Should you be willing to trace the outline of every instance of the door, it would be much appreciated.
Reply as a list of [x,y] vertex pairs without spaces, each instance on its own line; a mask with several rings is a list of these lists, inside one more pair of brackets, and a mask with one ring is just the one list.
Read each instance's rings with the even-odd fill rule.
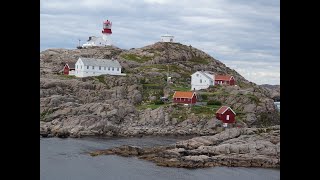
[[226,118],[226,120],[229,120],[229,115],[227,115]]

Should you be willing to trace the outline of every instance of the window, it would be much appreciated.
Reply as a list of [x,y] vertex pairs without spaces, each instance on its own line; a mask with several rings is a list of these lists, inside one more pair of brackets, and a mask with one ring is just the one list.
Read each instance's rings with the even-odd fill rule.
[[99,70],[101,70],[101,66],[99,66]]
[[82,69],[82,65],[81,64],[80,69]]
[[227,115],[226,118],[226,120],[229,120],[229,115]]
[[108,67],[109,72],[110,71],[110,67]]
[[202,79],[200,79],[200,83],[202,83]]
[[92,66],[92,69],[94,69],[94,66]]
[[87,69],[89,69],[89,66],[87,66]]
[[197,77],[199,77],[199,74],[196,74]]
[[106,67],[104,67],[104,70],[106,70]]
[[78,70],[78,65],[76,67]]
[[112,66],[112,71],[114,71],[114,68]]
[[119,68],[117,68],[117,71],[119,71]]

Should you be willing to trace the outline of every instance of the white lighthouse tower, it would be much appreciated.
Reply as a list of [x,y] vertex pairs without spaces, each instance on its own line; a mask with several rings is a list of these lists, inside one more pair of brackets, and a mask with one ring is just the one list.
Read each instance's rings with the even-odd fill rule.
[[111,45],[111,43],[112,45],[110,36],[112,33],[112,29],[111,31],[112,23],[112,22],[108,20],[104,22],[103,23],[103,28],[102,32],[103,36],[102,35],[104,42],[105,40],[107,45]]
[[88,47],[101,46],[111,46],[112,44],[110,36],[112,33],[111,28],[112,24],[111,21],[107,20],[108,21],[104,21],[103,24],[102,37],[90,36],[86,43],[85,43],[81,46],[84,48]]

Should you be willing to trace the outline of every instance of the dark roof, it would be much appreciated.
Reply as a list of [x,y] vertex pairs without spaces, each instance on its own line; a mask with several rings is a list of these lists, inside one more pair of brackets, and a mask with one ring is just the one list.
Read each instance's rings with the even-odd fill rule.
[[75,69],[75,63],[66,63],[69,67],[71,69]]

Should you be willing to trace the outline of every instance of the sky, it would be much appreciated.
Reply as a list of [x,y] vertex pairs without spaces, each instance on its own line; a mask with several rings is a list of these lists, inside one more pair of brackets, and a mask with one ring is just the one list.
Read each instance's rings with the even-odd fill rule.
[[280,0],[182,0],[176,1],[170,0],[51,0],[40,0],[40,51],[52,48],[60,48],[75,49],[81,39],[80,44],[85,43],[89,36],[101,36],[102,22],[108,19],[112,22],[112,41],[114,45],[122,49],[139,48],[160,41],[160,36],[167,33],[175,36],[174,41],[200,49],[238,72],[247,79],[257,84],[280,84]]

